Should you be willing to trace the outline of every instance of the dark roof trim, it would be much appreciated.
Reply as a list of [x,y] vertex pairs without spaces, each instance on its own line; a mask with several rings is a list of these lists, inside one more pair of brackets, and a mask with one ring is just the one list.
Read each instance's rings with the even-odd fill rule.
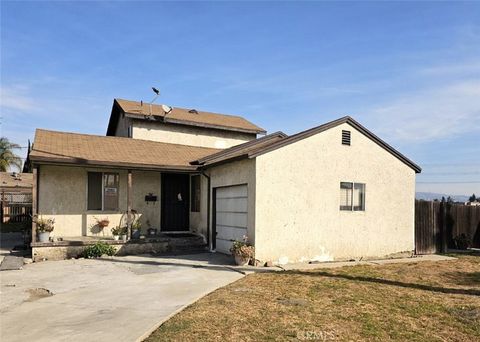
[[[286,138],[287,136],[284,132],[278,131],[279,132],[272,133],[261,138],[255,139],[239,145],[237,145],[207,156],[194,161],[190,162],[191,165],[199,165],[207,163],[212,160],[220,158],[225,157],[229,160],[228,155],[247,148],[252,147],[258,144],[278,137],[282,138]],[[237,157],[239,156],[234,156]]]
[[298,133],[271,145],[254,153],[248,155],[249,158],[254,158],[261,155],[298,141],[304,139],[342,124],[346,123],[358,130],[361,133],[376,143],[410,167],[417,173],[421,173],[421,168],[417,165],[384,141],[363,126],[352,118],[347,116],[327,123],[302,132]]
[[115,135],[115,131],[117,127],[119,119],[120,114],[123,112],[120,105],[119,104],[116,99],[114,99],[107,129],[106,135],[109,136],[113,136]]
[[120,162],[116,163],[100,161],[92,161],[79,158],[72,158],[71,160],[67,160],[60,158],[40,157],[36,157],[31,161],[36,165],[51,165],[70,166],[83,167],[87,166],[91,167],[108,168],[129,169],[133,169],[147,171],[154,171],[177,172],[196,172],[197,168],[194,166],[174,166],[164,165],[164,166],[144,164],[126,163],[122,163]]

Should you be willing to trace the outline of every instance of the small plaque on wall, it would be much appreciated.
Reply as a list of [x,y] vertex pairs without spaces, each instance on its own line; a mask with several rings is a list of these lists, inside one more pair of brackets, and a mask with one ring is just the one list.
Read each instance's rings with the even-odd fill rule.
[[149,194],[145,196],[145,201],[148,202],[156,202],[157,200],[157,196],[152,194],[152,193]]

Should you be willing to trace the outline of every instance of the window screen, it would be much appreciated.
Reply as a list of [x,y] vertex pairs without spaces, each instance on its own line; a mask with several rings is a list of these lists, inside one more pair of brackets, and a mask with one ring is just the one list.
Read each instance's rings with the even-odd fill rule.
[[94,172],[88,172],[88,197],[87,210],[102,210],[102,173]]
[[353,183],[345,182],[341,182],[340,185],[340,210],[351,210],[352,204],[352,193]]
[[104,210],[118,210],[118,191],[119,175],[114,173],[104,173]]
[[358,211],[364,211],[365,209],[365,184],[359,183],[354,183],[353,200],[353,210]]
[[191,202],[191,211],[194,212],[199,212],[200,210],[200,175],[196,175],[191,177],[191,197],[190,195]]

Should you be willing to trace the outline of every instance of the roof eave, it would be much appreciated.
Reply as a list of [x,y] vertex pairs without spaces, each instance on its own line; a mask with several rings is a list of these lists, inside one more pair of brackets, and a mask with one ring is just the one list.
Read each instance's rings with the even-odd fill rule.
[[[231,127],[219,125],[200,123],[191,121],[181,120],[177,120],[172,118],[156,115],[152,115],[155,122],[159,122],[167,124],[169,123],[174,124],[187,126],[191,126],[203,128],[208,128],[225,131],[230,131],[251,134],[264,134],[267,132],[262,129],[254,130],[256,129],[246,129],[235,127]],[[141,120],[151,120],[146,118],[150,116],[143,114],[139,113],[125,112],[125,116],[131,118]]]
[[31,159],[33,164],[38,165],[47,164],[56,165],[77,166],[100,167],[105,167],[125,169],[150,170],[159,171],[164,171],[189,172],[196,171],[197,168],[195,166],[185,165],[163,165],[141,164],[121,162],[99,161],[87,160],[79,158],[70,159],[56,158],[41,156],[33,156]]

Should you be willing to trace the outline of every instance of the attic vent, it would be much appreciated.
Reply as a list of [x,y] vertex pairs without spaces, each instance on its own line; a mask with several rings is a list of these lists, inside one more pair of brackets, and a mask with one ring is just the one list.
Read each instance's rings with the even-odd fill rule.
[[347,130],[342,130],[342,145],[351,145],[351,132]]
[[198,111],[195,109],[191,109],[187,112],[194,114],[198,114]]

